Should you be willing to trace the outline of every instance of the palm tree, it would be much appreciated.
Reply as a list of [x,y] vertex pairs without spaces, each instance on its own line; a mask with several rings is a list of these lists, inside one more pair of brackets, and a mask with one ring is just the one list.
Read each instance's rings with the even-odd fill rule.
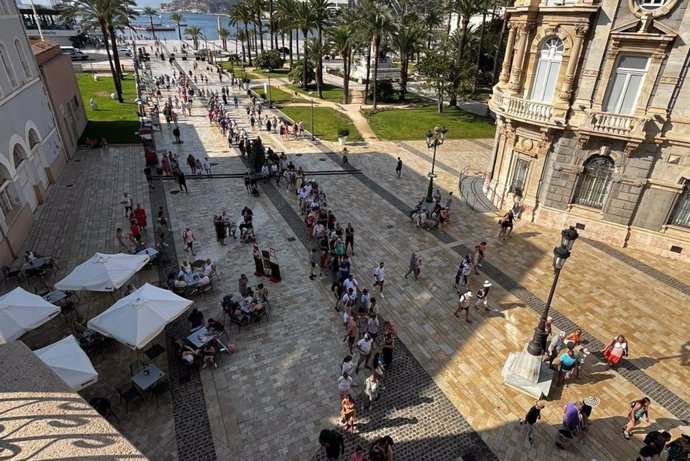
[[343,103],[347,104],[349,101],[349,77],[351,69],[351,59],[354,36],[354,23],[341,20],[338,25],[328,31],[328,37],[330,40],[330,44],[334,52],[341,56],[343,60],[343,80],[344,98]]
[[[309,0],[310,3],[314,12],[315,20],[315,26],[317,30],[319,46],[323,46],[323,31],[331,25],[331,20],[333,16],[333,11],[328,0]],[[324,54],[322,54],[319,63],[315,66],[316,74],[317,86],[323,85],[323,67],[322,63]]]
[[255,31],[255,37],[258,31],[260,42],[260,47],[261,51],[264,51],[263,32],[263,27],[262,16],[264,4],[263,5],[263,0],[245,0],[245,3],[250,10],[252,14],[253,21],[256,26]]
[[[504,11],[502,21],[502,25],[498,40],[494,54],[494,64],[492,74],[492,86],[496,84],[498,80],[498,71],[501,53],[502,48],[504,39],[505,32],[507,25],[508,19],[508,15],[504,8]],[[500,0],[499,5],[506,7],[511,6],[513,2],[510,0]]]
[[[268,9],[269,17],[270,47],[271,48],[278,49],[278,37],[275,29],[274,12],[274,4],[273,0],[266,0]],[[273,41],[275,35],[275,48]]]
[[467,34],[469,30],[469,24],[471,17],[485,9],[483,2],[476,0],[454,0],[453,7],[454,11],[459,15],[459,20],[461,24],[461,38],[459,50],[459,59],[462,61],[463,57],[467,39]]
[[110,49],[110,44],[108,40],[109,34],[109,24],[115,24],[114,19],[119,17],[122,12],[118,3],[108,0],[76,0],[70,4],[59,4],[58,9],[62,17],[69,20],[75,20],[79,18],[85,30],[95,29],[100,30],[103,37],[107,56],[118,100],[120,103],[124,102],[122,95],[122,88],[119,69],[115,67]]
[[147,15],[148,16],[150,20],[150,24],[153,35],[154,40],[156,40],[156,36],[154,28],[153,17],[154,16],[158,14],[157,10],[151,7],[145,7],[143,10],[143,14]]
[[136,17],[136,13],[133,8],[137,5],[134,0],[118,0],[112,3],[118,6],[107,25],[111,46],[113,50],[113,64],[120,79],[122,78],[122,68],[120,64],[119,54],[117,51],[117,36],[116,29],[122,29],[130,26],[130,21]]
[[396,23],[391,38],[391,45],[398,54],[401,62],[400,95],[400,102],[404,101],[407,90],[407,85],[409,73],[409,64],[414,55],[424,48],[424,40],[426,33],[426,27],[424,23],[419,20],[417,14],[409,14],[402,17],[400,21]]
[[182,40],[181,32],[181,28],[180,24],[182,23],[184,19],[182,14],[180,13],[175,12],[170,15],[171,20],[175,22],[177,26],[178,34],[178,40]]
[[199,38],[202,34],[202,31],[200,27],[196,26],[190,26],[185,29],[185,34],[189,35],[193,42],[193,46],[195,50],[198,50],[199,44]]
[[247,38],[246,32],[245,31],[241,29],[237,29],[235,35],[236,44],[238,40],[241,44],[242,50],[242,62],[246,61],[245,60],[246,55],[245,50],[245,41]]
[[[236,26],[240,23],[244,25],[244,35],[247,45],[247,52],[249,65],[253,66],[252,60],[250,38],[248,26],[252,19],[253,18],[252,13],[246,3],[239,3],[232,6],[229,13],[231,23]],[[244,41],[243,43],[243,60],[244,58]]]
[[[487,9],[489,5],[489,0],[480,0],[482,8],[482,21],[477,52],[476,65],[477,66],[471,94],[473,98],[476,95],[480,71],[480,67],[482,55],[483,48],[486,23]],[[497,0],[493,0],[492,17],[496,10],[497,4]]]
[[293,17],[295,26],[297,28],[302,32],[304,43],[304,54],[303,77],[302,82],[303,88],[307,89],[308,49],[307,38],[310,30],[316,27],[316,16],[311,3],[312,2],[300,1],[296,3]]
[[369,0],[359,3],[362,7],[361,14],[362,24],[373,46],[374,62],[373,85],[373,108],[377,109],[377,76],[381,41],[388,36],[393,26],[393,21],[391,11],[387,5]]
[[277,21],[283,33],[289,34],[289,50],[290,48],[289,63],[290,69],[294,68],[293,59],[293,29],[295,29],[294,12],[297,7],[296,0],[278,0],[277,9]]
[[428,12],[424,18],[424,23],[426,27],[428,36],[427,39],[427,48],[431,49],[431,41],[434,36],[434,30],[443,23],[443,14],[442,10],[437,9],[433,9]]
[[318,37],[311,37],[307,48],[308,50],[309,59],[313,64],[315,71],[315,77],[318,97],[323,100],[322,86],[323,82],[319,80],[318,76],[321,71],[323,57],[329,53],[329,47],[327,43],[319,42]]
[[223,51],[227,51],[227,39],[230,35],[230,34],[229,30],[223,27],[221,27],[218,31],[219,38],[222,40],[222,45]]

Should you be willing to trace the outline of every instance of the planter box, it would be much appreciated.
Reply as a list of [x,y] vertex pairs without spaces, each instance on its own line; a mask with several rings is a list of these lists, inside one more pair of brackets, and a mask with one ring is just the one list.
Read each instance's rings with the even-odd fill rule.
[[338,139],[339,144],[342,146],[344,146],[346,144],[347,140],[347,136],[339,136]]

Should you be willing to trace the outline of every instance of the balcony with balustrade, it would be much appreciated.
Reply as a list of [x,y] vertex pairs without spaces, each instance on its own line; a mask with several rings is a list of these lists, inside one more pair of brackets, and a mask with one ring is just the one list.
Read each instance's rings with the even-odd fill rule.
[[629,141],[643,142],[648,136],[646,126],[650,118],[595,111],[588,111],[586,120],[578,128],[579,133]]
[[531,100],[523,98],[517,95],[511,95],[503,93],[496,87],[492,96],[489,102],[490,109],[495,113],[510,119],[540,126],[546,126],[555,128],[559,127],[562,128],[562,124],[558,117],[555,116],[556,112],[552,103]]

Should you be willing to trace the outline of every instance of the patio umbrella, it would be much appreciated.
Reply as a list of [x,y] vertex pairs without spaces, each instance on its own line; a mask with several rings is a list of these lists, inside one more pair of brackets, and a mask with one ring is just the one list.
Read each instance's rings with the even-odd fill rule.
[[0,342],[16,340],[25,333],[43,324],[60,313],[60,308],[46,301],[40,296],[30,293],[19,287],[0,297]]
[[79,290],[105,292],[112,292],[121,287],[149,261],[149,256],[145,255],[107,254],[96,253],[93,257],[76,267],[63,279],[54,285],[58,290],[70,290],[75,291]]
[[98,374],[94,368],[89,358],[79,345],[74,336],[70,335],[57,342],[33,352],[61,378],[72,390],[78,391],[96,382],[98,378]]
[[87,322],[88,327],[106,336],[111,337],[133,349],[141,349],[161,332],[167,324],[171,322],[184,312],[193,302],[168,291],[151,285],[146,284],[131,294],[121,299],[101,314]]

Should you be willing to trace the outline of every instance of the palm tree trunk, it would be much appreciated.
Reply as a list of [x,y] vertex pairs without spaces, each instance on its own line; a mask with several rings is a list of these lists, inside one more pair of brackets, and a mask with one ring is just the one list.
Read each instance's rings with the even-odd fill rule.
[[308,30],[303,28],[302,33],[303,31],[304,45],[303,44],[304,48],[303,77],[303,87],[306,91],[307,87],[307,73],[308,65],[307,40]]
[[[471,94],[472,97],[475,97],[477,90],[480,71],[480,67],[483,45],[486,17],[486,11],[484,11],[482,18],[482,23],[477,54],[476,66],[477,66]],[[495,12],[496,2],[494,2],[494,10]]]
[[[268,0],[269,16],[270,43],[270,47],[273,48],[274,32],[273,9],[273,0]],[[275,36],[275,39],[276,49],[278,48],[277,43],[277,36]]]
[[364,99],[364,103],[366,106],[368,99],[369,81],[370,77],[371,57],[371,45],[370,42],[367,51],[366,74],[365,92]]
[[440,85],[439,86],[437,90],[437,107],[438,113],[442,113],[443,111],[443,91]]
[[[295,46],[297,53],[297,59],[298,61],[301,60],[300,54],[299,43],[299,31],[297,30],[295,30]],[[292,36],[292,31],[291,33],[291,38]]]
[[264,39],[263,26],[262,21],[259,20],[257,26],[258,24],[260,43],[260,48],[263,53],[264,50]]
[[380,40],[378,37],[375,41],[374,71],[373,80],[373,109],[376,110],[377,106],[377,80],[378,62],[379,56]]
[[252,66],[252,59],[250,41],[250,36],[248,32],[248,25],[249,24],[245,23],[245,35],[247,39],[247,48],[249,63],[250,66]]
[[501,51],[503,43],[504,36],[507,25],[507,15],[504,11],[504,14],[501,31],[498,40],[496,49],[493,60],[494,60],[493,66],[492,77],[492,86],[496,84],[498,79],[498,72],[499,62],[501,55]]
[[[242,53],[242,62],[244,63],[246,58],[245,43],[244,37],[241,41]],[[237,41],[236,44],[237,46]]]
[[[323,58],[319,54],[318,59],[316,78],[318,87],[319,98],[323,99],[322,94],[321,86],[323,85]],[[323,51],[322,32],[320,26],[318,29],[318,37],[319,49]]]
[[319,99],[323,99],[322,86],[322,82],[319,78],[319,74],[321,74],[321,65],[318,61],[317,63],[316,82],[317,90],[317,94],[319,98]]
[[349,101],[349,57],[350,51],[346,49],[346,52],[342,54],[343,60],[343,88],[344,92],[343,103],[348,105]]
[[289,66],[291,70],[292,70],[294,66],[293,59],[293,31],[294,30],[290,29],[289,42],[289,48],[290,52],[289,53]]
[[154,28],[153,22],[152,15],[149,15],[149,16],[150,21],[151,29],[153,36],[154,40],[157,40]]
[[466,41],[467,35],[469,22],[469,18],[467,19],[463,19],[462,24],[462,33],[460,45],[459,59],[462,60],[464,54],[464,50],[466,46],[467,40]]
[[181,34],[181,29],[179,21],[177,24],[178,34],[178,38],[181,42],[182,39]]
[[[285,37],[284,33],[281,32],[280,34],[281,38],[283,62],[285,59]],[[276,48],[278,48],[278,39],[276,35]]]
[[401,68],[400,89],[400,93],[399,102],[405,102],[405,97],[407,90],[408,73],[409,65],[409,59],[407,57],[401,60]]
[[111,42],[112,49],[114,50],[113,55],[114,66],[120,82],[122,78],[122,69],[120,64],[119,55],[117,52],[117,42],[115,28],[111,25],[109,25],[108,28],[109,37]]
[[107,28],[105,24],[101,24],[101,33],[104,38],[104,42],[113,80],[119,103],[125,102],[122,97],[122,90],[120,81],[119,76],[114,67],[109,45]]

